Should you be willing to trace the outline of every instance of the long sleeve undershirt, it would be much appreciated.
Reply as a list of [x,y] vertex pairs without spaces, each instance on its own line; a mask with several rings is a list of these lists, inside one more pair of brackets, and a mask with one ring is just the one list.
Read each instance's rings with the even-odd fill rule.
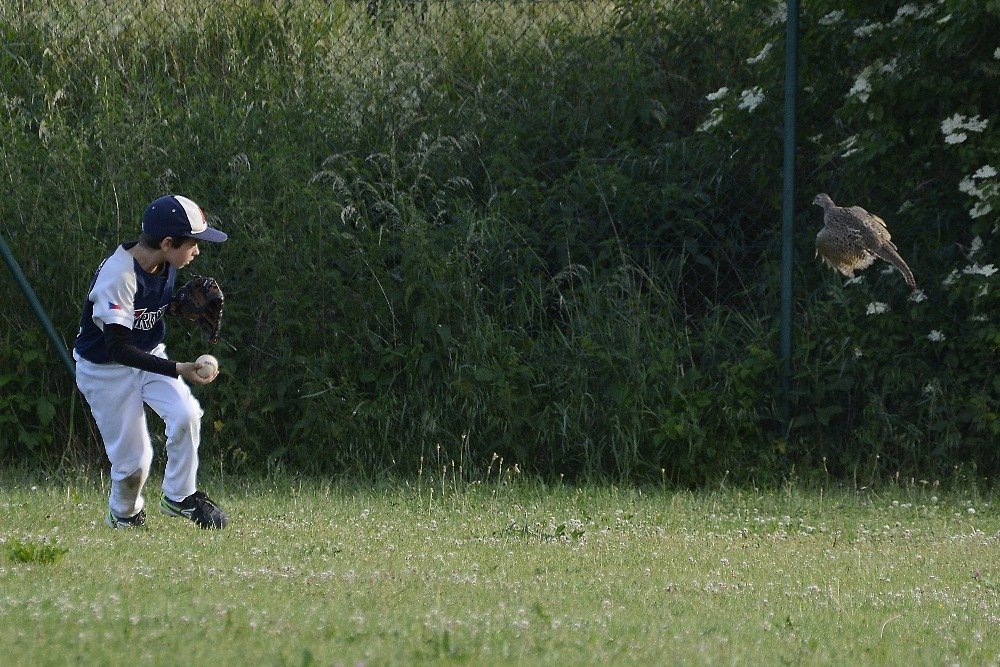
[[105,344],[112,360],[120,364],[171,377],[177,377],[177,362],[161,358],[141,350],[132,343],[132,331],[127,327],[117,324],[106,324],[103,331]]

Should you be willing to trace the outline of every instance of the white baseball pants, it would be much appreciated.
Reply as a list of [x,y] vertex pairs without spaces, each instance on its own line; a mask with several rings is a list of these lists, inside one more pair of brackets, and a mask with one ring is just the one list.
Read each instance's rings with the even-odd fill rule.
[[[111,466],[110,510],[118,517],[131,517],[144,508],[142,489],[148,477],[153,453],[143,404],[149,405],[163,420],[165,425],[167,459],[162,487],[165,495],[172,500],[181,500],[195,492],[202,410],[187,384],[181,378],[164,376],[115,363],[98,365],[76,356],[76,383],[90,406],[102,437]],[[160,358],[167,358],[164,345],[160,344],[150,352]]]

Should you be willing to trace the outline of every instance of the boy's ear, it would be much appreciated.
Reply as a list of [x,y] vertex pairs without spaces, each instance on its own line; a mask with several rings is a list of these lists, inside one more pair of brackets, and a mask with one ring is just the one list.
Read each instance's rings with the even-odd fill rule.
[[173,238],[168,236],[162,239],[160,245],[160,250],[166,250],[172,247]]

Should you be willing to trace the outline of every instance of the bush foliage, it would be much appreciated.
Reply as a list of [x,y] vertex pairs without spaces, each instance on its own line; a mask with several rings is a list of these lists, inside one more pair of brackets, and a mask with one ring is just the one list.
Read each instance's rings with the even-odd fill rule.
[[[29,12],[2,13],[0,209],[5,237],[60,331],[70,343],[93,270],[116,243],[134,237],[144,206],[159,194],[178,191],[200,202],[232,241],[203,251],[189,271],[215,275],[227,291],[221,380],[198,393],[206,410],[203,458],[230,469],[276,466],[316,473],[406,474],[444,462],[479,477],[498,459],[541,477],[604,478],[694,485],[725,478],[766,484],[796,474],[945,476],[959,468],[990,477],[1000,469],[996,302],[998,105],[1000,2],[810,2],[801,15],[795,267],[795,353],[790,430],[781,428],[777,334],[785,3],[632,0],[624,3],[431,3],[424,13],[400,4],[326,3],[242,7],[190,2],[170,18],[154,6],[85,10],[108,29],[84,31],[52,0]],[[87,409],[70,411],[72,388],[11,280],[0,291],[12,306],[2,318],[0,444],[9,459],[97,457]],[[886,219],[922,290],[909,297],[899,276],[874,267],[847,283],[812,259],[812,239],[822,216],[808,204],[819,190],[845,205],[862,205]],[[207,349],[199,334],[174,321],[167,340],[174,358],[193,358]]]

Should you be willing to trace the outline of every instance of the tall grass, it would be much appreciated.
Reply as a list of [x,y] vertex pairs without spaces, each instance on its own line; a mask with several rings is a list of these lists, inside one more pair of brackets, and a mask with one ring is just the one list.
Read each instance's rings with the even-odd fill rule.
[[[800,305],[794,429],[788,438],[778,428],[775,350],[780,98],[770,87],[757,116],[736,108],[715,131],[697,131],[714,105],[704,97],[723,85],[781,86],[777,60],[754,72],[746,61],[781,32],[755,4],[546,2],[400,3],[324,2],[246,6],[242,3],[74,3],[52,0],[0,15],[9,46],[3,53],[1,210],[7,239],[69,342],[93,269],[115,243],[134,235],[144,205],[163,192],[180,192],[200,201],[233,241],[205,249],[191,270],[217,276],[228,293],[221,380],[199,393],[208,414],[204,456],[235,468],[412,473],[433,453],[486,466],[496,456],[547,478],[612,478],[694,485],[725,479],[776,483],[796,468],[818,470],[825,459],[845,477],[881,458],[885,473],[947,470],[960,459],[990,474],[996,461],[963,440],[993,437],[997,390],[979,373],[973,413],[958,407],[966,392],[935,411],[912,410],[913,392],[932,361],[864,376],[836,371],[840,352],[861,343],[875,355],[883,338],[860,316],[843,318],[838,287],[827,298],[817,266],[800,264],[801,282],[813,294]],[[17,396],[0,400],[14,417],[3,423],[5,456],[53,458],[54,450],[98,452],[83,409],[70,421],[63,410],[72,387],[53,367],[38,379],[23,372],[45,347],[28,315],[5,312],[0,359],[16,372]],[[200,336],[173,322],[169,344],[175,357],[193,357],[206,350]],[[910,407],[892,404],[892,393],[905,385]],[[903,323],[885,323],[897,338]],[[809,232],[798,241],[807,257]]]

